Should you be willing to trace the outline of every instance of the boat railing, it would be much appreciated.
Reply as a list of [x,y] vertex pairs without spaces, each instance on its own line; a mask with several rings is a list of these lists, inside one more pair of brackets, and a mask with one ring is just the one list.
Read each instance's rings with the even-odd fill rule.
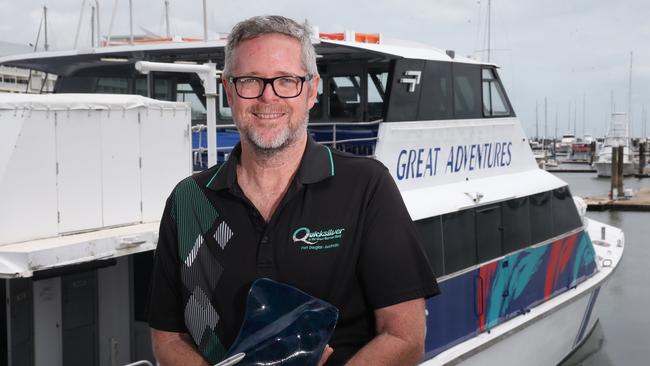
[[[348,152],[364,156],[374,157],[374,149],[376,145],[378,126],[382,120],[364,122],[310,122],[307,129],[317,142]],[[208,149],[207,144],[207,126],[203,124],[197,124],[192,127],[192,158],[195,171],[207,168],[206,158]],[[217,124],[217,161],[225,161],[232,150],[239,142],[239,134],[234,124]]]

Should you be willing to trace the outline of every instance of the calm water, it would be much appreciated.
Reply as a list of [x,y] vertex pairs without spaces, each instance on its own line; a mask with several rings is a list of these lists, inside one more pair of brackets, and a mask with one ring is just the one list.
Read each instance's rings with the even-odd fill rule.
[[[610,281],[600,294],[600,323],[584,346],[569,360],[561,366],[579,365],[588,366],[650,365],[650,316],[645,312],[650,310],[650,212],[614,212],[588,212],[587,216],[623,229],[626,237],[626,245],[623,259]],[[596,178],[595,173],[554,173],[569,184],[573,195],[582,196],[606,196],[610,184],[608,178]],[[637,190],[642,187],[650,187],[650,179],[625,178],[623,187]]]

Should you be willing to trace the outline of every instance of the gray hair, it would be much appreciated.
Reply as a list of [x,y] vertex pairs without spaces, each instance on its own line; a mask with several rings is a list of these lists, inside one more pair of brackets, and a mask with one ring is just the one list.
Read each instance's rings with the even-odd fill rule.
[[231,76],[231,70],[233,66],[234,55],[238,46],[243,42],[270,33],[277,33],[286,35],[299,41],[301,45],[301,57],[303,66],[309,75],[313,76],[318,75],[316,60],[316,53],[311,40],[311,28],[307,22],[300,24],[291,19],[282,16],[272,15],[266,15],[264,16],[256,16],[240,22],[235,25],[228,37],[225,52],[225,62],[223,71],[223,75],[227,77]]

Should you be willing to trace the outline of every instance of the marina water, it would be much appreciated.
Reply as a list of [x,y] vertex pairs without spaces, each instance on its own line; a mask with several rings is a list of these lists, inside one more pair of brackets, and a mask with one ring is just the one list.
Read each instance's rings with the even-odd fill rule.
[[[599,212],[588,211],[587,216],[596,220],[621,228],[625,233],[626,252],[619,267],[600,296],[600,322],[584,345],[562,364],[562,366],[580,365],[584,366],[637,365],[648,365],[650,361],[650,350],[648,338],[648,329],[650,329],[650,318],[645,313],[650,307],[650,270],[648,264],[650,260],[650,212],[609,211]],[[606,196],[610,185],[609,178],[597,178],[595,173],[554,173],[567,182],[574,196]],[[650,187],[650,178],[642,179],[630,177],[624,179],[624,188],[631,188],[637,191],[641,188]]]

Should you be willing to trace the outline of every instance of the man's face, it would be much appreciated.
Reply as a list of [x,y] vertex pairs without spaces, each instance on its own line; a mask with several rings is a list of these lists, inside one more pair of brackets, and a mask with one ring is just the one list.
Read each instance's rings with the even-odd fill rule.
[[[303,137],[306,132],[306,125],[309,110],[314,105],[318,87],[319,78],[315,77],[312,81],[305,81],[301,95],[294,98],[281,98],[276,95],[270,85],[266,85],[263,94],[257,99],[244,99],[238,96],[234,85],[224,79],[224,85],[229,103],[233,112],[233,118],[243,139],[247,140],[256,149],[268,152],[279,151]],[[235,51],[231,77],[252,76],[267,78],[271,78],[279,76],[305,76],[307,73],[301,62],[301,46],[299,41],[285,35],[272,33],[242,42]]]

